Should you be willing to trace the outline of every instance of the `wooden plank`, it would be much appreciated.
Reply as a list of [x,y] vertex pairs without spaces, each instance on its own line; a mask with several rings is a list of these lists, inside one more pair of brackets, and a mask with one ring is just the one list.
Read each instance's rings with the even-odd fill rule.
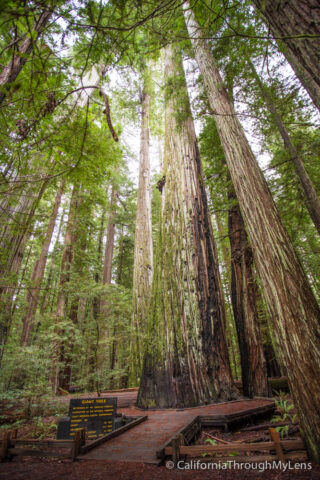
[[43,451],[36,449],[23,449],[13,448],[15,449],[10,449],[10,456],[25,456],[42,457],[46,457],[61,458],[65,459],[66,458],[70,458],[70,454],[68,453],[69,454],[64,453],[64,454],[57,452]]
[[282,448],[280,437],[279,433],[277,432],[275,428],[269,428],[269,430],[270,436],[273,441],[274,442],[277,455],[280,461],[284,464],[286,463],[285,457]]
[[[232,457],[228,456],[222,457],[197,457],[193,458],[193,462],[199,459],[202,462],[214,462],[225,463],[234,461],[238,463],[258,463],[268,461],[272,461],[279,462],[277,455],[265,454],[267,455],[238,456]],[[287,461],[305,461],[309,459],[305,450],[301,451],[289,453],[285,455]]]
[[94,448],[106,442],[107,441],[120,435],[126,431],[147,420],[149,416],[140,416],[135,420],[126,425],[115,430],[109,433],[104,436],[92,441],[79,449],[81,454],[85,454]]
[[[234,444],[226,445],[202,445],[184,446],[180,446],[180,454],[187,454],[185,455],[220,452],[244,452],[270,450],[276,450],[275,442],[260,442],[258,443]],[[304,445],[302,440],[288,440],[280,442],[282,447],[286,449],[304,449]],[[172,447],[165,447],[165,455],[172,455]]]
[[186,440],[189,441],[194,437],[188,438],[188,433],[194,426],[194,436],[197,434],[201,427],[200,425],[199,416],[195,416],[189,423],[184,426],[179,430],[163,444],[157,452],[156,451],[157,458],[163,458],[165,454],[165,448],[172,444],[171,443],[175,435],[183,435]]
[[72,440],[30,440],[18,439],[16,440],[12,440],[11,443],[13,445],[27,445],[39,447],[61,448],[72,448],[74,441]]
[[267,413],[272,413],[275,408],[274,402],[270,402],[270,404],[244,410],[239,412],[222,415],[200,415],[199,418],[202,426],[213,426],[226,427],[227,425],[231,425],[238,422],[243,422],[246,418],[250,419]]

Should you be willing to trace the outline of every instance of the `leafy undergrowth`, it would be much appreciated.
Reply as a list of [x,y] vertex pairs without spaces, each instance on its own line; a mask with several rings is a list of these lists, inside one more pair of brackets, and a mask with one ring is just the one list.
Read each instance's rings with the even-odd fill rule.
[[39,438],[55,438],[58,420],[61,415],[66,415],[68,410],[68,403],[64,398],[51,396],[47,394],[36,394],[33,392],[27,392],[19,393],[11,392],[0,395],[0,438],[6,430],[11,430],[18,429],[18,437]]

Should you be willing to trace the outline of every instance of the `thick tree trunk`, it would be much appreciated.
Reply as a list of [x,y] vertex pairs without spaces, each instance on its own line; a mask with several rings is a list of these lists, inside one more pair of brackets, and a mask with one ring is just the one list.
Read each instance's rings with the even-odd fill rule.
[[[240,209],[238,204],[234,203],[229,210],[229,235],[231,251],[231,292],[232,304],[237,332],[240,352],[243,390],[243,394],[251,398],[254,396],[268,396],[268,387],[266,366],[258,318],[257,303],[257,289],[255,283],[252,267],[253,257],[251,248],[248,241]],[[229,193],[229,199],[234,202],[236,198],[233,188]]]
[[135,238],[134,262],[133,285],[133,310],[132,325],[134,330],[133,334],[131,353],[132,357],[131,362],[131,380],[132,384],[136,385],[141,374],[143,353],[142,349],[143,339],[147,318],[151,294],[153,263],[151,200],[150,170],[149,147],[149,108],[150,98],[147,86],[147,81],[145,78],[141,101],[142,108],[141,115],[140,154],[139,178]]
[[214,242],[203,179],[202,169],[181,58],[169,45],[165,51],[165,77],[167,81],[167,89],[165,115],[165,151],[164,166],[165,184],[162,190],[164,196],[158,254],[153,282],[152,295],[148,320],[142,378],[137,403],[140,407],[188,407],[211,402],[235,398],[236,394],[232,381],[225,335],[225,316],[216,247]]
[[31,290],[28,292],[26,300],[27,304],[27,308],[26,313],[23,319],[23,327],[19,345],[29,345],[31,335],[35,316],[40,296],[40,289],[42,282],[47,261],[47,257],[58,212],[60,205],[65,183],[64,179],[61,183],[56,195],[55,201],[48,225],[46,233],[39,258],[36,262],[31,277]]
[[319,234],[320,234],[320,201],[314,186],[304,166],[303,162],[290,137],[290,136],[274,103],[272,97],[258,75],[252,62],[247,58],[248,63],[262,95],[277,127],[282,138],[285,147],[289,154],[302,189],[302,191],[307,209],[312,220]]
[[60,364],[62,359],[65,355],[64,349],[59,337],[63,333],[61,330],[60,324],[65,318],[66,313],[67,293],[66,288],[69,281],[74,258],[74,247],[77,238],[76,223],[77,222],[76,215],[78,205],[79,187],[78,185],[74,185],[71,198],[68,219],[65,236],[61,264],[59,287],[59,290],[56,309],[56,328],[55,330],[56,338],[53,343],[52,354],[52,361],[51,382],[54,393],[58,393],[59,389],[63,383],[63,371]]
[[39,18],[36,22],[33,29],[22,42],[18,47],[16,52],[13,55],[9,63],[4,67],[0,73],[0,106],[6,96],[11,83],[15,81],[20,72],[27,61],[30,54],[31,53],[35,43],[47,25],[52,15],[53,11],[52,9],[55,3],[54,1],[52,8],[48,6],[41,14]]
[[228,166],[253,250],[255,261],[264,289],[264,294],[270,310],[276,334],[279,340],[283,362],[287,370],[292,392],[310,455],[316,460],[320,461],[320,354],[319,350],[320,340],[320,310],[303,270],[280,218],[265,180],[249,145],[226,90],[212,55],[206,42],[199,38],[199,26],[195,19],[188,2],[185,2],[185,17],[198,65],[202,74],[210,105],[214,113],[218,130]]
[[275,37],[283,37],[278,42],[283,52],[302,84],[306,89],[318,109],[320,109],[320,27],[319,19],[320,17],[320,6],[318,0],[252,0],[257,9],[262,13],[270,26]]

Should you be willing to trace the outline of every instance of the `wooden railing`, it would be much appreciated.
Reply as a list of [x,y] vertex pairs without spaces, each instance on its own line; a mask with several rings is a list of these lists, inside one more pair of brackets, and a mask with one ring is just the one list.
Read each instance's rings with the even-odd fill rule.
[[[5,433],[0,445],[0,463],[15,456],[33,456],[44,457],[71,458],[73,462],[79,454],[81,449],[85,444],[85,429],[82,429],[75,432],[74,439],[68,440],[41,440],[19,439],[16,438],[17,433],[16,429],[12,432],[5,432]],[[68,449],[67,453],[58,451],[55,449]]]
[[[147,420],[148,416],[139,416],[134,418],[129,423],[101,437],[86,443],[85,438],[85,429],[76,430],[74,439],[68,440],[43,440],[17,439],[17,430],[5,433],[0,445],[0,463],[14,456],[33,456],[44,457],[71,458],[73,462],[79,454],[82,455],[113,438],[117,437],[126,431]],[[68,449],[68,451],[63,453],[56,449]]]
[[[284,464],[289,460],[307,460],[307,454],[302,440],[281,440],[279,434],[273,427],[269,429],[271,441],[255,443],[248,443],[230,442],[230,444],[212,445],[185,445],[184,436],[180,434],[173,437],[170,446],[166,446],[164,450],[165,456],[171,456],[174,463],[176,466],[181,456],[197,457],[201,457],[203,461],[210,461],[229,462],[233,460],[239,462],[255,462],[279,460]],[[220,456],[224,454],[232,454],[232,456]],[[255,455],[247,455],[253,452],[255,452]],[[239,452],[246,455],[239,456]],[[210,458],[203,457],[210,454]],[[272,456],[270,452],[276,452]]]

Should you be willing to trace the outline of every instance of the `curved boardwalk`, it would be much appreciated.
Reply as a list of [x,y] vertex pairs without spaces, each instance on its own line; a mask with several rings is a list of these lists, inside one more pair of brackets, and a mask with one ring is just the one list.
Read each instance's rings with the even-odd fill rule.
[[[148,415],[148,420],[142,423],[121,435],[109,441],[78,458],[98,460],[117,460],[148,463],[159,464],[159,460],[156,455],[156,451],[160,449],[165,442],[197,415],[203,415],[226,414],[239,412],[253,408],[264,406],[275,403],[271,400],[257,399],[251,400],[243,400],[203,406],[181,410],[176,410],[172,409],[143,411],[134,407],[121,407],[117,410],[128,416]],[[116,393],[111,396],[116,396]]]

